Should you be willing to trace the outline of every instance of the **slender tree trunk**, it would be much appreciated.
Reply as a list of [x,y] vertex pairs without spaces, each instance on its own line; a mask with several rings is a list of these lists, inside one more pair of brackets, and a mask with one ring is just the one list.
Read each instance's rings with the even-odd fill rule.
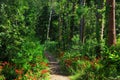
[[[85,23],[85,19],[83,15],[80,21],[80,40],[83,44],[84,42],[84,31]],[[85,6],[85,0],[80,0],[80,5]]]
[[[104,22],[105,18],[105,12],[104,14],[105,10],[105,6],[104,6],[106,1],[104,0],[96,0],[95,3],[97,5],[96,8],[96,37],[98,45],[96,47],[96,52],[97,56],[95,57],[101,57],[101,54],[100,54],[102,50],[102,46],[101,43],[103,43],[104,29],[105,25],[104,27],[105,23],[104,25],[105,20]],[[101,11],[101,12],[100,13],[100,11]]]
[[63,27],[62,26],[63,24],[61,14],[59,16],[59,24],[58,22],[59,30],[59,46],[61,49],[63,45],[61,44],[63,44],[62,39],[63,39],[62,34],[63,30],[62,29]]
[[52,11],[51,9],[50,14],[49,21],[47,31],[47,40],[49,40],[49,35],[51,22],[52,15]]
[[49,16],[49,21],[47,29],[47,39],[48,41],[50,37],[49,36],[50,32],[50,28],[52,16],[52,0],[50,0],[51,6],[50,10],[51,8]]
[[108,44],[109,46],[116,45],[116,33],[115,20],[115,0],[107,0],[107,3],[109,7],[108,20],[108,25],[109,23],[108,28]]
[[85,22],[84,15],[80,21],[80,39],[83,44],[84,42],[84,30]]
[[106,13],[97,12],[100,10],[103,12],[105,2],[103,1],[105,0],[96,0],[97,7],[96,16],[96,34],[97,42],[100,43],[101,43],[102,39],[103,41],[104,29],[104,14]]
[[101,28],[100,32],[101,30],[100,35],[101,33],[100,37],[101,42],[103,40],[104,32],[104,26],[105,28],[104,24],[104,20],[103,19],[101,25],[102,23]]

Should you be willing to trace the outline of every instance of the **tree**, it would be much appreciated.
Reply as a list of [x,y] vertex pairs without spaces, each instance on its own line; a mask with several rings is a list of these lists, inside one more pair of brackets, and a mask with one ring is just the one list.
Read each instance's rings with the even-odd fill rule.
[[[84,33],[85,21],[84,17],[83,15],[80,21],[80,39],[83,44],[84,42]],[[85,6],[85,0],[81,0],[80,4],[81,6]]]
[[49,15],[49,20],[47,30],[47,40],[51,39],[50,38],[49,36],[50,32],[49,34],[50,29],[51,21],[53,11],[52,7],[53,8],[52,2],[53,4],[52,0],[51,0],[49,1],[51,5],[49,6],[51,7]]
[[105,0],[97,0],[95,1],[97,6],[96,15],[96,34],[97,42],[100,43],[101,43],[102,39],[103,41],[104,29],[104,21],[105,23],[104,19],[105,15],[104,17],[105,7]]
[[116,33],[115,20],[115,0],[107,0],[108,8],[109,8],[108,19],[108,25],[109,23],[108,28],[108,44],[109,46],[116,45]]

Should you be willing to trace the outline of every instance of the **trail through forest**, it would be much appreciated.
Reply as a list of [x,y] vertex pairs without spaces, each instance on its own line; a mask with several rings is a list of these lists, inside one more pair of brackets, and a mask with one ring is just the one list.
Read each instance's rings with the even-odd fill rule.
[[65,75],[63,71],[62,71],[60,67],[59,62],[52,54],[46,51],[45,50],[45,55],[49,61],[49,65],[51,73],[50,71],[50,80],[70,80],[68,76]]

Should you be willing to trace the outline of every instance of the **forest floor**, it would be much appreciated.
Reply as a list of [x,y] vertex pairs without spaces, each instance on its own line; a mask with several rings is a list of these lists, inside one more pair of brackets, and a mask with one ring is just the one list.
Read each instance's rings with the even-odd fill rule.
[[59,61],[54,57],[56,56],[54,56],[50,53],[46,51],[44,52],[46,53],[44,53],[46,57],[49,61],[50,73],[50,80],[70,80],[68,76],[63,72],[59,64]]

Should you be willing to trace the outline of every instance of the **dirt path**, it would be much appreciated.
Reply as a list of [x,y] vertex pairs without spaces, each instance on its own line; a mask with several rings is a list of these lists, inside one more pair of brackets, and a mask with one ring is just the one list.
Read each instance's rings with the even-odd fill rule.
[[50,80],[71,80],[67,77],[69,76],[65,76],[60,67],[59,62],[60,61],[57,61],[55,57],[51,54],[49,52],[45,51],[45,55],[49,61],[50,70],[51,70]]

